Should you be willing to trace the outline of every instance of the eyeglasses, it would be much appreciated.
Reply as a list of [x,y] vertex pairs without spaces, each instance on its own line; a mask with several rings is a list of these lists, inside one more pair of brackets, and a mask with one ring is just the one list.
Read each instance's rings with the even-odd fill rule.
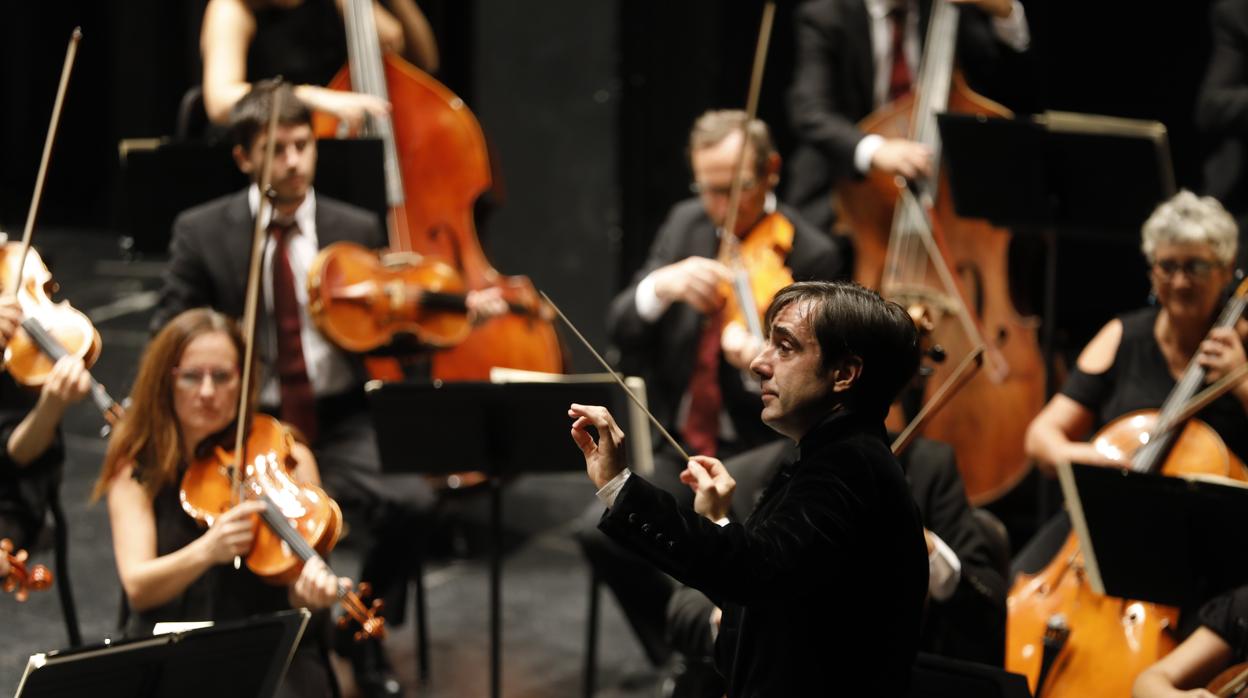
[[[695,181],[690,184],[690,191],[695,194],[709,196],[727,197],[731,195],[731,185],[717,186],[713,186]],[[758,182],[755,178],[742,180],[741,191],[745,192],[754,188]]]
[[1217,265],[1211,261],[1199,258],[1191,258],[1186,260],[1168,259],[1154,261],[1153,268],[1160,277],[1167,279],[1173,278],[1180,270],[1190,279],[1206,279]]
[[203,369],[190,369],[174,368],[172,371],[177,387],[184,390],[191,391],[200,389],[206,379],[210,380],[214,388],[227,388],[236,383],[239,377],[237,369],[231,368]]

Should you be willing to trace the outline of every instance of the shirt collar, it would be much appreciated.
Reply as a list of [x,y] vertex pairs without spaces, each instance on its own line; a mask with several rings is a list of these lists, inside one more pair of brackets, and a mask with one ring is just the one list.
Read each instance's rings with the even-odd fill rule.
[[[314,190],[310,187],[304,200],[296,210],[294,216],[294,221],[302,233],[309,233],[315,230],[315,220],[316,200]],[[260,195],[258,185],[253,183],[248,190],[248,199],[249,209],[254,219],[259,206]],[[271,207],[266,210],[266,215],[262,222],[262,226],[267,227],[273,209]]]

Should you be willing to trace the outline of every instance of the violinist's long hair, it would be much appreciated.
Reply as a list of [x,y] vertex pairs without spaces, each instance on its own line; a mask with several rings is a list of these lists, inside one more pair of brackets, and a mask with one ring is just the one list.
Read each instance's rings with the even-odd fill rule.
[[[177,315],[154,337],[143,354],[125,415],[115,427],[107,448],[101,473],[92,491],[92,499],[97,500],[107,492],[116,476],[128,465],[134,466],[146,491],[152,496],[176,477],[183,456],[181,432],[173,403],[174,385],[173,369],[177,367],[187,346],[197,337],[214,332],[225,332],[234,344],[240,364],[244,355],[244,341],[237,324],[229,317],[208,308],[195,308]],[[253,379],[250,404],[255,405],[258,381]]]

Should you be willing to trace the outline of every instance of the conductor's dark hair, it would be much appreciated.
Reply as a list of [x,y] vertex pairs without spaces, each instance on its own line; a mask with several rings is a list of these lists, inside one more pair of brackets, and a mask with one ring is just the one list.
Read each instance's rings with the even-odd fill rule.
[[861,373],[849,391],[848,404],[859,413],[883,417],[902,388],[910,382],[918,368],[920,355],[916,328],[908,313],[897,303],[885,300],[876,292],[848,282],[800,282],[787,286],[776,295],[766,314],[766,327],[770,328],[774,317],[788,305],[807,304],[810,329],[820,346],[822,371],[826,372],[839,360],[853,355],[862,361]]
[[255,82],[250,91],[237,102],[231,110],[228,122],[228,127],[232,144],[247,150],[251,148],[259,134],[268,127],[271,111],[275,96],[280,95],[278,122],[281,126],[312,125],[312,113],[309,107],[297,97],[291,84],[280,80],[275,79]]

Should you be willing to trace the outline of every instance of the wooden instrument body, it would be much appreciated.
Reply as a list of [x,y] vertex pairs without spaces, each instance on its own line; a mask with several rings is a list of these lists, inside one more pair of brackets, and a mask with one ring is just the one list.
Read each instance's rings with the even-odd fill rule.
[[[793,283],[792,271],[785,264],[793,244],[794,230],[792,224],[778,213],[772,213],[760,220],[736,246],[739,262],[748,273],[752,306],[755,310],[760,327],[773,298],[779,290]],[[744,315],[742,306],[747,304],[738,300],[735,286],[721,290],[725,300],[722,312],[724,326],[735,323],[749,329],[751,325]]]
[[[970,502],[980,504],[997,499],[1021,480],[1031,468],[1023,448],[1026,427],[1043,406],[1045,373],[1034,321],[1019,316],[1011,296],[1008,277],[1009,232],[982,221],[957,217],[945,175],[942,171],[931,216],[936,240],[959,286],[962,299],[977,319],[981,335],[987,341],[985,366],[922,429],[924,435],[953,445]],[[852,232],[855,249],[854,280],[905,306],[922,302],[934,324],[931,341],[941,345],[953,360],[933,365],[934,373],[926,380],[925,401],[949,377],[960,356],[965,356],[977,343],[966,334],[934,269],[906,273],[901,284],[891,284],[886,269],[894,217],[901,190],[897,178],[874,173],[860,181],[838,183],[835,196],[838,220]],[[878,110],[861,123],[862,131],[902,139],[910,132],[914,98],[908,95]],[[948,110],[987,116],[1010,116],[1008,110],[972,92],[955,72]]]
[[[304,540],[323,556],[335,546],[342,529],[342,514],[337,504],[318,487],[293,481],[285,466],[290,457],[290,436],[278,421],[265,415],[255,415],[245,448],[248,458],[243,465],[244,491],[247,498],[270,498]],[[219,446],[213,453],[192,463],[182,478],[180,499],[183,510],[198,521],[211,525],[216,516],[230,509],[234,504],[234,495],[229,470],[233,455]],[[248,568],[266,582],[278,586],[287,586],[298,578],[304,562],[269,526],[257,525],[251,550],[245,559]]]
[[[1006,670],[1026,675],[1035,698],[1071,698],[1086,696],[1128,696],[1138,674],[1176,648],[1178,608],[1099,595],[1087,581],[1076,535],[1072,531],[1054,560],[1036,575],[1019,575],[1007,598]],[[1248,472],[1211,427],[1196,419],[1185,424],[1161,470],[1162,475],[1211,474],[1248,482]],[[1119,417],[1098,432],[1091,441],[1100,454],[1127,464],[1138,448],[1149,439],[1158,416],[1157,410],[1142,410]],[[1040,674],[1044,635],[1051,619],[1060,614],[1071,633],[1039,690],[1036,685]]]
[[465,289],[462,279],[456,271],[444,262],[412,253],[392,253],[384,257],[355,243],[339,242],[320,250],[310,268],[308,276],[309,310],[319,330],[337,345],[349,351],[362,353],[390,343],[398,332],[410,334],[426,345],[437,348],[449,347],[463,340],[471,329],[463,307],[448,311],[427,305],[423,300],[431,294],[463,295]]
[[[388,94],[393,107],[393,134],[403,182],[403,202],[390,210],[391,233],[403,236],[391,246],[444,262],[461,273],[467,291],[498,287],[511,303],[536,307],[542,306],[532,282],[525,276],[503,276],[489,264],[478,239],[473,216],[474,203],[492,184],[485,138],[475,117],[460,98],[436,80],[395,55],[387,54],[382,59]],[[548,312],[529,315],[503,314],[472,328],[466,337],[432,356],[432,377],[447,380],[488,380],[490,368],[495,366],[561,373],[565,368],[563,348]],[[338,126],[333,118],[318,114],[315,130],[320,138],[334,134]],[[328,86],[333,89],[351,90],[350,70],[344,68]]]
[[[59,289],[51,274],[36,251],[31,247],[26,259],[21,288],[17,291],[17,299],[25,317],[34,319],[73,356],[81,358],[88,370],[99,357],[102,346],[100,335],[88,318],[65,301],[53,302],[50,296]],[[56,362],[47,355],[23,328],[19,328],[4,351],[6,369],[18,384],[33,388],[41,388]],[[3,246],[3,288],[9,288],[16,274],[21,254],[21,243],[9,242]]]

